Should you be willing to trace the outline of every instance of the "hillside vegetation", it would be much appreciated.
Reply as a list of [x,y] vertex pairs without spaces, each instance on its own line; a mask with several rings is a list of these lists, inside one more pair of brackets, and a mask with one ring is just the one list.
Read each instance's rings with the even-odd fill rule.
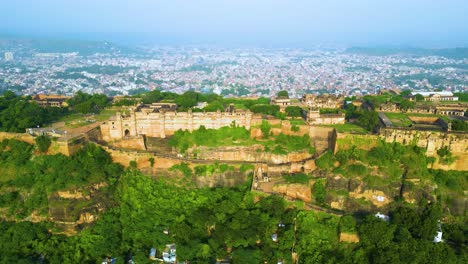
[[[14,263],[36,263],[42,260],[46,263],[95,263],[107,256],[117,257],[119,264],[131,257],[138,263],[150,263],[148,256],[150,248],[155,247],[159,252],[169,243],[176,243],[178,259],[189,260],[193,263],[214,263],[217,258],[231,257],[232,263],[274,263],[281,259],[285,263],[292,263],[293,259],[291,252],[297,253],[298,263],[387,263],[389,259],[393,263],[463,263],[466,258],[465,226],[454,223],[443,227],[445,240],[451,243],[432,243],[438,222],[442,217],[442,207],[435,202],[419,206],[398,203],[390,212],[392,219],[389,223],[367,214],[340,216],[320,212],[306,211],[300,203],[290,203],[275,195],[262,195],[249,191],[249,185],[242,185],[232,188],[209,188],[177,187],[168,179],[156,180],[141,174],[138,170],[131,168],[124,171],[121,167],[112,163],[108,155],[97,146],[89,145],[72,157],[58,155],[50,156],[40,155],[35,146],[13,140],[2,141],[0,155],[1,168],[0,210],[9,212],[0,223],[0,253],[3,261]],[[51,212],[46,209],[52,205],[48,201],[53,193],[59,190],[86,189],[87,184],[106,183],[104,195],[97,198],[91,195],[91,204],[96,199],[107,204],[93,225],[82,225],[82,229],[77,235],[67,236],[56,233],[56,223],[45,220],[34,223],[28,221],[28,214],[39,210],[45,217]],[[410,152],[398,146],[384,145],[372,150],[372,155],[354,150],[344,151],[335,157],[330,155],[318,161],[317,165],[324,169],[334,170],[331,164],[337,158],[345,169],[352,171],[350,161],[367,158],[367,162],[380,166],[392,177],[401,173],[392,169],[393,162],[405,160],[419,151]],[[339,232],[355,232],[361,241],[353,245],[339,241]],[[423,168],[411,163],[421,156],[405,161],[409,175],[417,176]],[[457,175],[450,175],[446,181],[439,180],[439,184],[445,188],[455,188]],[[356,174],[367,175],[360,169],[356,169]],[[431,177],[426,172],[422,171],[421,177]],[[395,161],[386,155],[395,155]]]

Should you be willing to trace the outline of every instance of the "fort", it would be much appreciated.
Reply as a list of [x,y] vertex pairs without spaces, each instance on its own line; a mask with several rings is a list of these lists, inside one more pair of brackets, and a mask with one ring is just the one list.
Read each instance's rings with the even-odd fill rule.
[[138,136],[157,137],[164,138],[173,134],[178,130],[186,130],[193,131],[203,126],[208,129],[218,129],[225,126],[237,125],[250,129],[252,121],[252,113],[249,111],[239,110],[231,108],[226,112],[216,111],[218,112],[193,112],[190,110],[187,112],[177,112],[169,104],[165,105],[161,104],[153,104],[149,105],[140,105],[134,108],[131,108],[128,114],[119,112],[107,122],[104,122],[101,126],[102,138],[106,141],[118,140]]

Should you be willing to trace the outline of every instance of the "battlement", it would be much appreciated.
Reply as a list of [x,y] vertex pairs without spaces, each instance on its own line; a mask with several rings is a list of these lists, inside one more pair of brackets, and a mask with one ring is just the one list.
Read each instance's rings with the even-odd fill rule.
[[[164,137],[174,134],[178,130],[195,130],[203,126],[209,129],[218,129],[225,126],[235,125],[245,127],[250,130],[252,119],[252,112],[242,110],[240,111],[232,109],[228,112],[193,112],[190,110],[187,112],[178,112],[174,110],[165,111],[157,107],[150,111],[151,107],[145,106],[140,106],[131,110],[129,115],[123,115],[119,112],[113,117],[101,125],[101,130],[103,135],[103,139],[107,141],[123,139],[128,138],[133,136]],[[164,107],[166,110],[171,108]]]

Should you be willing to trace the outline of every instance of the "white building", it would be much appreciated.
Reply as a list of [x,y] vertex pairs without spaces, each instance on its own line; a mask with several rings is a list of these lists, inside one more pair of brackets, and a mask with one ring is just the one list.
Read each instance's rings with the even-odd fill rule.
[[6,52],[5,51],[4,56],[5,61],[12,61],[14,57],[13,58],[13,53],[11,52]]
[[447,91],[444,91],[440,92],[411,92],[411,94],[413,97],[419,94],[423,96],[425,101],[458,101],[458,97],[455,97],[452,92]]

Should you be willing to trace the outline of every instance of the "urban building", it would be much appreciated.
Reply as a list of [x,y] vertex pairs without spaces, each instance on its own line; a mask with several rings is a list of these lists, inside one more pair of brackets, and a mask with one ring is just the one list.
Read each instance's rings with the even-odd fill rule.
[[6,52],[5,51],[4,56],[5,61],[11,61],[15,58],[14,57],[12,52]]

